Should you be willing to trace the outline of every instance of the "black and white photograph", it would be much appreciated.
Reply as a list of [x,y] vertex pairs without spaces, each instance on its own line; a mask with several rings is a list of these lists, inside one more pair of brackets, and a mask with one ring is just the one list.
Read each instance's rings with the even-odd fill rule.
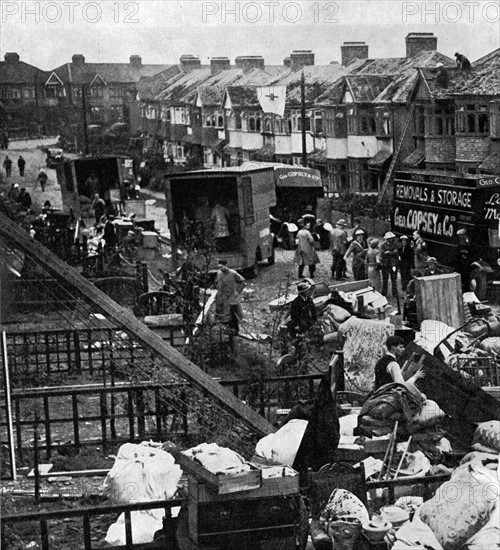
[[2,550],[500,550],[500,0],[0,0],[0,509]]

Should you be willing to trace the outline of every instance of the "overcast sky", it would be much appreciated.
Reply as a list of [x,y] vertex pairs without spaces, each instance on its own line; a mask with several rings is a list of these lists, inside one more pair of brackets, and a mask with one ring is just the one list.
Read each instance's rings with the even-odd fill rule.
[[204,63],[214,56],[228,56],[232,60],[239,55],[263,55],[267,64],[279,64],[293,49],[310,49],[315,52],[317,65],[340,59],[340,45],[345,41],[364,41],[370,46],[369,57],[400,57],[405,55],[404,37],[410,32],[433,32],[438,38],[438,50],[451,57],[457,50],[473,61],[500,46],[500,0],[443,2],[353,0],[321,1],[227,1],[223,2],[196,0],[182,2],[167,0],[99,1],[57,0],[1,0],[0,43],[1,57],[6,52],[18,51],[22,60],[46,70],[70,61],[73,53],[82,53],[88,62],[127,62],[130,55],[140,54],[144,63],[167,64],[176,63],[182,54],[198,54]]

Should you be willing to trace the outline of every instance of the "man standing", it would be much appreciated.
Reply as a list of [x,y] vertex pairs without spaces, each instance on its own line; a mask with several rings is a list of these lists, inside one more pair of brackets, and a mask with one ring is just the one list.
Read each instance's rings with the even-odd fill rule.
[[227,267],[227,261],[221,259],[219,262],[219,270],[216,277],[216,283],[217,293],[215,301],[216,311],[216,315],[219,320],[228,325],[234,335],[239,334],[239,322],[243,317],[243,311],[240,304],[239,297],[246,283],[244,278],[234,270]]
[[461,228],[457,233],[458,239],[458,244],[454,268],[461,275],[462,292],[466,292],[469,290],[470,282],[470,275],[471,253],[469,237],[465,228]]
[[332,278],[338,280],[342,280],[345,266],[344,256],[347,250],[347,234],[344,229],[346,225],[345,220],[341,219],[336,222],[335,227],[330,233],[330,237],[332,256],[332,268],[331,266]]
[[311,225],[310,221],[306,221],[303,227],[299,231],[297,235],[297,241],[298,245],[296,251],[294,260],[298,265],[298,277],[303,279],[303,273],[305,266],[308,266],[310,277],[314,277],[316,263],[319,263],[319,258],[314,247],[314,238],[311,232]]
[[421,236],[420,231],[414,231],[413,235],[414,243],[414,263],[415,269],[419,270],[423,272],[426,267],[426,261],[429,256],[427,248],[427,245]]
[[404,293],[411,279],[411,272],[413,268],[414,264],[414,252],[410,244],[408,235],[402,235],[400,238],[400,246],[399,255],[400,263],[401,285]]
[[4,158],[3,166],[5,170],[6,174],[6,177],[10,177],[11,176],[12,168],[12,161],[8,155],[7,155],[5,159]]
[[304,337],[311,328],[317,322],[317,316],[315,306],[312,297],[314,293],[314,282],[305,279],[297,285],[298,295],[291,304],[290,315],[290,320],[287,327],[292,338],[299,360],[302,356],[304,341]]
[[20,155],[17,162],[20,176],[24,178],[26,162],[24,158]]
[[26,190],[26,188],[21,188],[19,196],[17,198],[17,202],[25,209],[29,211],[31,207],[32,203],[32,200],[30,195]]
[[114,219],[115,219],[113,215],[109,215],[104,227],[104,231],[103,236],[105,243],[105,247],[109,253],[115,250],[117,242],[117,238],[114,223]]
[[382,285],[382,294],[387,297],[388,293],[388,281],[391,280],[392,294],[393,298],[398,298],[397,279],[397,272],[399,260],[399,248],[396,239],[396,235],[389,231],[384,236],[384,241],[381,246]]
[[92,210],[94,211],[95,219],[95,225],[97,226],[105,212],[105,203],[103,199],[102,200],[97,192],[94,196],[94,199],[92,203]]
[[48,179],[47,173],[42,169],[41,168],[38,174],[37,179],[37,180],[40,184],[42,191],[43,193]]

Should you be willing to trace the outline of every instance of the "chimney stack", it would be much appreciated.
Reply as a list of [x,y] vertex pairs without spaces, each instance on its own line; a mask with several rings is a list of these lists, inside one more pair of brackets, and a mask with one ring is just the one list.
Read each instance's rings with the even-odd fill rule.
[[291,67],[293,71],[297,70],[305,66],[310,66],[315,64],[315,54],[310,50],[294,50],[290,56]]
[[212,74],[213,74],[220,71],[230,69],[231,67],[230,59],[227,57],[215,57],[210,60],[211,70]]
[[130,63],[130,64],[133,68],[138,69],[142,67],[142,60],[141,56],[137,55],[131,55],[129,59]]
[[422,51],[437,51],[437,37],[432,33],[420,33],[414,32],[407,35],[405,39],[406,45],[406,57],[410,58],[414,57]]
[[77,66],[81,66],[85,64],[85,57],[81,54],[76,54],[72,56],[72,63]]
[[238,67],[243,69],[244,71],[248,71],[254,68],[264,69],[265,63],[263,56],[238,56],[235,60],[235,65]]
[[182,69],[187,72],[188,71],[201,68],[201,62],[199,58],[193,55],[188,54],[186,55],[182,55],[180,58],[180,64]]
[[20,61],[20,57],[18,53],[13,52],[7,53],[5,53],[4,58],[5,62],[10,63],[17,63]]
[[348,41],[350,42],[345,42],[341,47],[341,56],[342,66],[346,66],[353,62],[354,60],[359,59],[363,60],[368,59],[369,47],[365,42]]

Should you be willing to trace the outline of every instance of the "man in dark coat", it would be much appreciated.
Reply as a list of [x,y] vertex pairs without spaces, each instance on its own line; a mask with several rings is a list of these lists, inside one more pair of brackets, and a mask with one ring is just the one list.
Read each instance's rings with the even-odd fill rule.
[[29,210],[30,209],[32,204],[32,200],[30,195],[26,190],[26,188],[21,188],[20,193],[17,199],[17,202],[22,205],[25,209]]
[[332,257],[332,267],[331,265],[332,278],[339,280],[343,278],[345,266],[344,256],[347,250],[347,234],[344,229],[346,225],[345,220],[341,219],[336,222],[335,227],[330,233],[330,237]]
[[26,162],[24,158],[20,155],[18,160],[17,162],[20,176],[24,178]]
[[393,297],[399,299],[397,284],[397,274],[399,259],[399,249],[395,234],[389,231],[385,234],[384,239],[380,247],[381,253],[382,279],[382,294],[387,297],[389,292],[388,287],[389,280],[391,281],[392,293]]
[[312,297],[314,293],[314,285],[309,280],[305,279],[297,285],[298,294],[297,298],[291,303],[289,329],[291,334],[294,339],[302,336],[317,322],[317,316],[315,306]]
[[456,271],[461,276],[462,292],[468,292],[470,285],[471,257],[470,241],[465,228],[463,228],[457,231],[458,243],[454,267]]
[[115,250],[117,242],[117,238],[114,223],[114,216],[110,215],[108,218],[104,227],[104,232],[103,236],[107,250],[110,252]]
[[10,177],[11,176],[12,168],[12,161],[8,155],[7,155],[5,159],[4,158],[3,166],[5,170],[6,174],[6,177]]
[[467,57],[457,52],[458,53],[455,53],[457,67],[463,70],[468,70],[471,68],[471,64]]
[[413,249],[410,244],[408,236],[402,235],[400,238],[400,243],[399,258],[400,260],[399,265],[401,277],[401,284],[403,292],[406,292],[407,287],[411,279],[411,272],[414,267],[414,253]]

